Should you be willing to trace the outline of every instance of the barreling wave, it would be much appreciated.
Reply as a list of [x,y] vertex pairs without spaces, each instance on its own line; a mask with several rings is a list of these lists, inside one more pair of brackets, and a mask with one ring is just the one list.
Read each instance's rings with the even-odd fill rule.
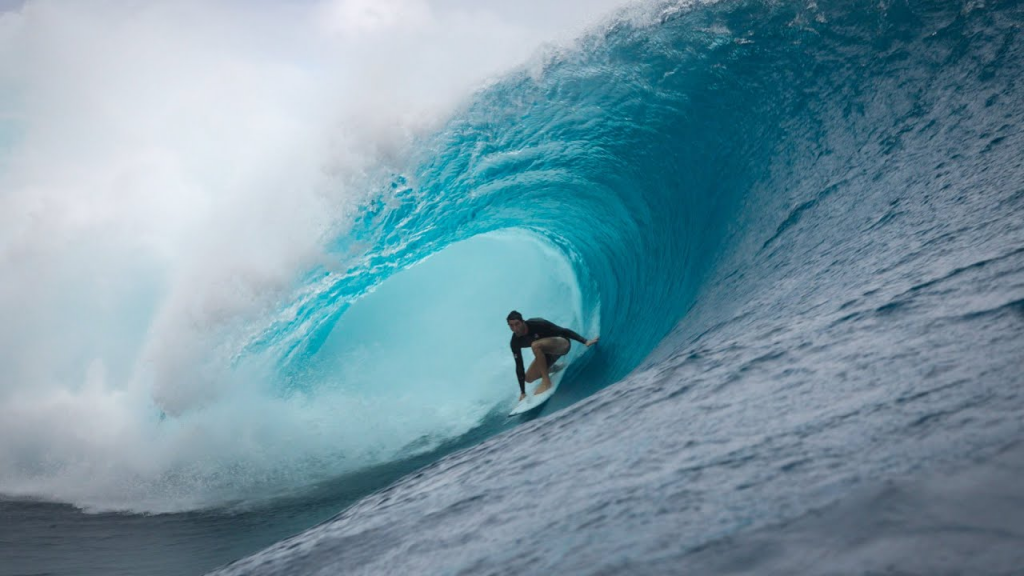
[[[961,81],[952,90],[975,90],[1020,119],[1019,102],[1006,100],[1021,67],[1013,41],[983,62],[966,58],[961,44],[1007,24],[1020,10],[1013,2],[991,8],[893,2],[868,7],[846,2],[772,3],[739,1],[702,4],[672,2],[624,11],[568,48],[552,51],[476,93],[437,133],[417,141],[400,169],[381,167],[369,186],[376,191],[344,235],[331,241],[329,261],[306,274],[280,306],[210,353],[227,355],[244,392],[181,408],[157,395],[165,414],[157,430],[184,429],[214,418],[228,431],[253,418],[269,423],[240,446],[223,441],[224,454],[170,463],[131,481],[139,491],[107,507],[161,509],[151,501],[170,494],[181,507],[245,499],[257,487],[302,486],[333,475],[435,448],[455,438],[480,439],[506,426],[504,415],[516,392],[503,315],[512,307],[603,338],[597,350],[576,355],[547,411],[560,409],[623,378],[640,365],[698,301],[720,289],[705,282],[721,263],[750,261],[821,240],[820,236],[795,233],[805,215],[843,189],[862,164],[881,166],[889,154],[944,135],[939,129],[954,111],[946,109],[944,82]],[[1010,123],[989,134],[987,153],[1000,154]],[[51,485],[48,497],[96,502],[95,494],[64,495]],[[734,294],[747,272],[739,267],[726,278]],[[17,479],[20,486],[54,471],[45,467]],[[181,494],[214,494],[182,505]]]

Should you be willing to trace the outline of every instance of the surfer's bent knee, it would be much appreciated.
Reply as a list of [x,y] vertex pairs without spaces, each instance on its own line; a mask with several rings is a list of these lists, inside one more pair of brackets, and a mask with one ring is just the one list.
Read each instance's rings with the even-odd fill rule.
[[569,341],[562,337],[549,337],[534,341],[530,346],[535,355],[553,354],[558,355],[563,355],[567,353],[570,347]]

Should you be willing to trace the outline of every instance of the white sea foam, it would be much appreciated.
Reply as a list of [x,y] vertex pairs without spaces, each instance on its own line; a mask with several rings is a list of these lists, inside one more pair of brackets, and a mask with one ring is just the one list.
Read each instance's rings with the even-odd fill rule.
[[[44,497],[100,508],[176,510],[244,497],[252,486],[302,484],[392,452],[413,434],[428,434],[428,423],[448,422],[438,435],[460,432],[479,420],[493,396],[453,405],[451,395],[425,407],[423,397],[369,397],[344,387],[314,396],[270,394],[272,375],[257,365],[232,365],[245,332],[279,308],[302,273],[325,260],[324,242],[344,232],[349,218],[373,189],[366,185],[376,172],[400,166],[410,139],[437,126],[476,85],[529,57],[543,41],[564,41],[617,1],[515,4],[440,1],[204,2],[148,3],[128,1],[63,2],[38,0],[0,12],[0,371],[0,492]],[[432,410],[435,416],[402,427],[390,414]]]

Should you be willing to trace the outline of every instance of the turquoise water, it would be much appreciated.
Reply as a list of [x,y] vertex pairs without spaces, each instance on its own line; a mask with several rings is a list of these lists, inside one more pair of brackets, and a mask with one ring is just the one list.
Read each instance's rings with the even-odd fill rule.
[[[160,434],[220,431],[206,451],[132,474],[128,490],[112,494],[110,481],[68,492],[52,467],[24,465],[0,489],[32,500],[4,504],[32,530],[9,530],[4,540],[20,548],[16,571],[45,565],[33,511],[56,506],[66,564],[79,557],[75,529],[96,520],[52,501],[105,512],[103,528],[126,533],[134,523],[174,527],[160,551],[103,571],[207,571],[324,520],[318,527],[232,565],[225,573],[583,573],[746,572],[869,573],[873,570],[1013,573],[1022,538],[1019,489],[991,470],[1020,461],[1024,319],[1024,189],[1021,6],[1018,2],[740,2],[665,4],[631,10],[481,90],[396,163],[378,167],[363,181],[370,190],[343,233],[328,238],[328,257],[306,268],[265,313],[217,333],[226,336],[210,353],[225,393],[201,404],[178,388],[156,387],[150,413]],[[505,419],[517,392],[503,317],[512,308],[561,323],[602,342],[586,353],[576,349],[556,396],[531,418]],[[950,554],[935,563],[894,543],[933,546],[941,535]],[[966,514],[958,503],[965,500],[1016,514]]]

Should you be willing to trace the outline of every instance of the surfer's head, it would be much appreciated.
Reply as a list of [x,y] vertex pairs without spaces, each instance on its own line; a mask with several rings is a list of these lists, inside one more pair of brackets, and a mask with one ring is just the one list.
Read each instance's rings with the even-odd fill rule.
[[516,335],[521,336],[527,334],[527,326],[523,319],[522,314],[514,310],[507,315],[507,322],[510,328]]

